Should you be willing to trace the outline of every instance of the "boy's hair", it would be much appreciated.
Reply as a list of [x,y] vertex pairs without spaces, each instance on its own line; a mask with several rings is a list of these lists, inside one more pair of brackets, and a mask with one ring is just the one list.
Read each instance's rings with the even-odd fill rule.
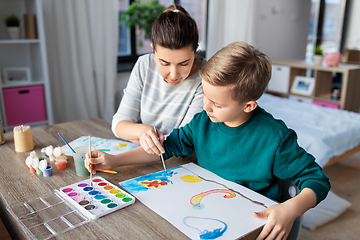
[[210,58],[204,66],[199,72],[202,79],[215,86],[229,86],[232,98],[240,103],[243,103],[251,100],[255,101],[261,97],[265,90],[271,77],[271,70],[272,68],[268,56],[244,42],[234,42],[223,48]]
[[152,26],[151,40],[152,42],[153,51],[156,51],[156,46],[160,46],[168,49],[177,50],[186,47],[191,46],[195,53],[198,46],[199,36],[197,25],[195,21],[184,8],[179,5],[173,4],[168,7],[155,21]]

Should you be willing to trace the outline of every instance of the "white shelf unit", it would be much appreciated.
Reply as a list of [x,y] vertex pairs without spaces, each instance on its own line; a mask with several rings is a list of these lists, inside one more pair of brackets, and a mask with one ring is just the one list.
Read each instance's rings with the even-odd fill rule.
[[[18,87],[42,86],[43,88],[45,114],[46,118],[39,121],[25,122],[20,123],[35,126],[48,125],[53,124],[53,119],[51,99],[48,70],[44,29],[43,19],[42,4],[41,0],[0,0],[0,19],[4,19],[9,15],[14,14],[20,19],[21,37],[13,40],[8,38],[6,27],[3,21],[0,22],[0,70],[1,74],[0,89],[0,99],[1,113],[5,130],[10,130],[15,126],[8,124],[7,115],[6,102],[10,100],[4,98],[4,90]],[[30,81],[23,81],[5,82],[3,68],[28,68],[30,71]],[[35,14],[37,39],[25,39],[24,14]],[[30,109],[34,107],[31,102],[26,103],[17,101],[16,96],[14,100],[17,104],[29,104],[25,107]]]

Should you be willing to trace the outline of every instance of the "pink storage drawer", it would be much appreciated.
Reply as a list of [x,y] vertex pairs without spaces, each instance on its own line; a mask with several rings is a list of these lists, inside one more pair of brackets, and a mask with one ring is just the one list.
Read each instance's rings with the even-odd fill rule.
[[339,109],[339,107],[340,109],[339,104],[330,103],[317,100],[313,100],[313,104],[314,104],[327,107]]
[[6,117],[7,126],[14,126],[23,124],[27,124],[36,122],[47,121],[44,96],[44,92],[43,85],[36,85],[34,86],[21,87],[7,88],[3,89],[4,103],[5,107]]

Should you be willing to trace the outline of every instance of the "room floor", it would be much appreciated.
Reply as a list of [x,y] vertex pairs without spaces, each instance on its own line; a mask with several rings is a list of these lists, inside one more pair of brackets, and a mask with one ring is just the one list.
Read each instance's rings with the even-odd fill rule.
[[324,173],[329,177],[332,186],[331,190],[339,196],[351,202],[352,206],[340,216],[336,219],[312,231],[302,228],[299,240],[332,240],[347,239],[349,240],[354,239],[359,239],[360,233],[360,159],[360,152],[359,152],[327,168],[323,169]]

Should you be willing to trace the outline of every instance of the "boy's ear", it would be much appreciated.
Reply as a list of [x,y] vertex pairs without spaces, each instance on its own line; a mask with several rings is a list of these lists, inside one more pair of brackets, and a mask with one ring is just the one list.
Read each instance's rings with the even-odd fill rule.
[[244,112],[249,113],[254,110],[257,106],[257,102],[255,101],[248,101],[245,106],[244,111]]

